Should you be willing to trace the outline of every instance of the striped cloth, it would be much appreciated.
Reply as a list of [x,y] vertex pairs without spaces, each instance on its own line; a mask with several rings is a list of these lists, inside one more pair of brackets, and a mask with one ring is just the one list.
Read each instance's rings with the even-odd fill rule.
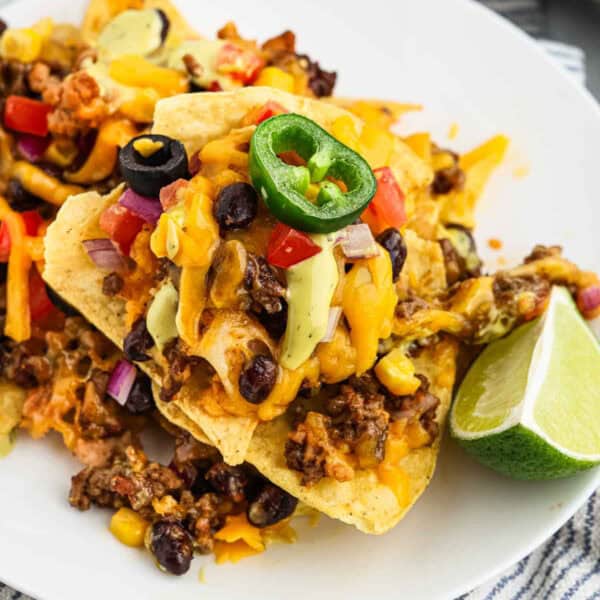
[[[514,566],[508,569],[498,577],[456,600],[600,600],[600,531],[593,526],[600,521],[600,501],[597,494],[590,498],[585,506],[562,528],[557,532],[542,546]],[[585,84],[585,55],[580,49],[543,38],[545,34],[544,14],[542,10],[542,0],[481,0],[488,7],[501,13],[529,33],[537,37],[546,50],[581,84]],[[33,600],[28,597],[0,582],[0,600]]]

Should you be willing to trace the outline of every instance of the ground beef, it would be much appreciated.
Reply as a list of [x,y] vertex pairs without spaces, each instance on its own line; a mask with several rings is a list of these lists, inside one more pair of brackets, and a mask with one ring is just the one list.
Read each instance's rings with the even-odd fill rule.
[[106,382],[99,390],[97,382],[101,379],[108,381],[109,373],[105,373],[97,369],[94,377],[95,381],[91,378],[85,385],[85,390],[83,399],[78,417],[80,426],[85,432],[86,439],[98,439],[110,437],[121,433],[124,429],[124,424],[120,408],[116,403],[105,401]]
[[464,259],[458,252],[450,240],[445,238],[438,241],[443,254],[445,266],[447,286],[450,286],[464,279],[468,276],[466,264]]
[[48,118],[49,131],[57,135],[61,135],[72,138],[89,129],[98,127],[108,114],[108,106],[101,97],[100,87],[95,80],[85,71],[81,70],[69,75],[65,80],[61,82],[52,77],[48,77],[42,92],[43,101],[55,108]]
[[27,79],[31,66],[17,61],[9,60],[0,60],[0,96],[4,99],[11,95],[25,96],[30,95],[31,91],[29,88]]
[[400,300],[396,306],[395,313],[398,318],[403,319],[408,319],[418,312],[428,308],[428,303],[420,298],[411,295],[403,300]]
[[48,348],[46,341],[41,337],[33,337],[24,342],[17,343],[9,338],[4,338],[0,345],[0,363],[3,377],[26,389],[31,389],[49,382],[53,374],[51,359],[47,356]]
[[262,49],[267,55],[271,62],[275,62],[277,58],[283,55],[291,55],[295,54],[295,48],[296,38],[294,32],[287,30],[279,35],[269,39],[262,44]]
[[551,257],[560,257],[562,253],[562,247],[557,245],[551,246],[546,246],[537,244],[534,248],[530,254],[523,260],[525,264],[538,260]]
[[97,464],[101,457],[108,458],[113,451],[117,438],[122,438],[128,432],[133,435],[143,425],[143,419],[129,415],[127,411],[106,394],[109,377],[120,354],[114,345],[80,317],[69,317],[64,320],[64,326],[61,330],[42,332],[34,328],[34,336],[27,341],[18,344],[6,337],[0,346],[0,376],[30,390],[24,403],[22,426],[30,431],[34,437],[39,437],[54,429],[62,434],[67,445],[83,462]]
[[214,464],[205,474],[205,478],[215,490],[236,503],[245,501],[245,489],[248,484],[248,478],[243,468],[239,466],[231,466],[222,461]]
[[317,61],[313,61],[306,55],[296,55],[300,65],[306,71],[308,78],[308,85],[317,98],[325,96],[331,96],[337,79],[337,73],[333,71],[327,71],[322,69]]
[[389,413],[392,420],[396,420],[405,419],[409,422],[419,421],[421,425],[428,433],[432,443],[439,433],[439,426],[436,419],[437,409],[440,403],[439,399],[429,391],[429,382],[425,376],[417,375],[421,380],[421,384],[418,390],[414,394],[405,396],[387,396],[385,404],[386,408]]
[[245,287],[249,293],[255,305],[255,312],[259,312],[263,308],[268,314],[273,314],[281,312],[283,308],[283,301],[286,292],[286,288],[281,282],[277,272],[274,268],[270,266],[264,258],[248,252],[248,259],[244,282]]
[[286,444],[285,455],[288,468],[302,472],[302,485],[312,485],[326,475],[342,481],[351,478],[353,474],[351,467],[345,462],[338,448],[342,448],[356,456],[359,468],[371,468],[383,460],[388,429],[389,416],[384,407],[385,396],[380,393],[379,385],[373,376],[369,375],[359,378],[351,378],[348,383],[340,386],[339,393],[324,402],[324,414],[309,411],[302,422],[297,422]]
[[509,274],[500,272],[494,277],[493,290],[496,307],[507,319],[518,319],[522,317],[526,318],[537,313],[545,304],[549,297],[551,290],[551,284],[547,279],[537,275],[522,277],[516,277]]
[[102,291],[104,295],[111,297],[115,296],[122,290],[124,285],[124,280],[118,273],[114,272],[104,277],[102,285]]
[[181,489],[183,485],[182,480],[170,469],[154,462],[148,462],[144,454],[139,450],[130,445],[125,451],[124,455],[116,458],[110,465],[103,467],[87,467],[72,478],[72,484],[69,500],[72,505],[82,510],[88,509],[93,504],[115,508],[126,506],[143,513],[152,512],[152,500]]
[[331,433],[333,439],[337,442],[342,442],[348,444],[357,458],[360,468],[371,468],[383,460],[387,436],[389,416],[384,407],[385,396],[377,391],[374,379],[369,376],[362,378],[352,378],[349,383],[341,386],[339,394],[326,402],[326,410],[332,420]]
[[160,393],[160,399],[165,402],[170,402],[175,394],[177,394],[183,385],[191,376],[193,369],[202,361],[197,357],[191,356],[187,353],[184,342],[177,338],[167,343],[163,350],[163,354],[169,366],[168,371],[163,380],[163,384]]
[[224,525],[225,517],[222,513],[222,501],[215,493],[206,493],[201,496],[191,507],[187,514],[187,521],[194,537],[195,549],[202,554],[207,554],[213,551],[214,545],[214,534]]

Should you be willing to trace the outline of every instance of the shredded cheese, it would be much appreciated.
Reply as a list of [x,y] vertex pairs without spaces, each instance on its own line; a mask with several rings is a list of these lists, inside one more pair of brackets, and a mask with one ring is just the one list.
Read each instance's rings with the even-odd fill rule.
[[242,514],[231,516],[227,516],[225,526],[215,533],[215,543],[214,552],[217,565],[226,562],[237,562],[243,558],[263,552],[265,548],[260,529],[251,525],[247,520],[246,515]]
[[25,242],[26,234],[24,221],[19,214],[11,210],[5,199],[0,197],[0,220],[6,224],[10,237],[11,243],[8,266],[6,319],[4,333],[19,343],[30,338],[31,332],[29,297],[29,273],[31,265],[31,257],[28,252]]
[[356,350],[356,373],[360,375],[369,369],[376,359],[379,340],[389,337],[392,331],[392,325],[397,298],[392,278],[391,262],[386,252],[380,248],[379,256],[358,260],[346,276],[343,297],[343,310],[351,328],[350,335],[352,344]]

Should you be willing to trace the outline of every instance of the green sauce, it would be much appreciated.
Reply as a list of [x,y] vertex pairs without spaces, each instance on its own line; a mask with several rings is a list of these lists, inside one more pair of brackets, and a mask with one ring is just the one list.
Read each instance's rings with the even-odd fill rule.
[[338,282],[338,270],[333,251],[335,234],[323,235],[314,234],[311,239],[323,249],[320,253],[300,263],[286,271],[288,290],[288,309],[287,326],[283,342],[282,356],[280,361],[282,366],[289,369],[296,369],[310,357],[316,346],[326,333],[331,301]]
[[155,295],[147,314],[147,327],[148,331],[154,340],[158,349],[162,351],[165,344],[172,339],[178,336],[176,321],[176,316],[178,304],[178,292],[170,281],[161,287]]
[[153,9],[146,10],[126,10],[110,21],[100,34],[97,44],[101,58],[109,61],[124,55],[138,55],[145,56],[157,50],[162,45],[162,37],[163,23],[157,11]]

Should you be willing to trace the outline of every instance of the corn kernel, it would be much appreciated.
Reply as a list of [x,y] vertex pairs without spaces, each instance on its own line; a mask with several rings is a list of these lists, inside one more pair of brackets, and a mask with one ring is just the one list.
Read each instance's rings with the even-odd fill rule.
[[16,60],[25,63],[30,63],[36,60],[39,56],[42,49],[43,39],[41,35],[32,29],[10,29],[5,32],[0,40],[0,54],[4,59],[11,60]]
[[128,546],[135,547],[141,547],[144,543],[144,537],[149,523],[132,510],[128,508],[121,508],[112,516],[109,528],[112,534],[122,543]]
[[413,394],[419,388],[421,381],[414,375],[415,371],[414,366],[411,360],[405,356],[401,350],[397,348],[389,353],[380,360],[375,368],[375,373],[382,384],[392,393],[396,395],[404,395]]
[[294,77],[290,74],[276,67],[267,67],[262,70],[254,84],[257,86],[264,86],[276,88],[290,93],[294,93],[296,84]]

